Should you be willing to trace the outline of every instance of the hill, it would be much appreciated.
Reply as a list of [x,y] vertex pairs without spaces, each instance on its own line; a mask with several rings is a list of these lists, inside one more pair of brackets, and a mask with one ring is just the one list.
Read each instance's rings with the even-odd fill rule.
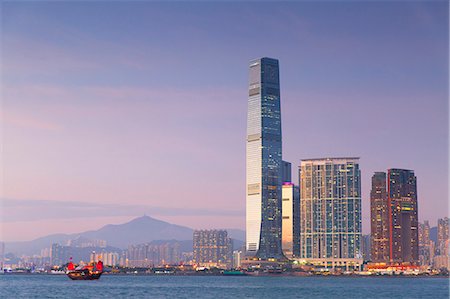
[[[17,255],[28,255],[39,254],[41,249],[48,248],[54,243],[59,243],[64,245],[70,240],[78,238],[96,239],[105,240],[108,246],[124,249],[129,245],[146,243],[158,240],[174,240],[183,241],[184,246],[189,249],[189,242],[192,249],[192,241],[193,229],[183,226],[173,224],[147,216],[143,216],[134,219],[126,223],[114,225],[108,224],[97,230],[93,230],[75,234],[55,234],[39,238],[31,241],[17,242],[10,242],[5,244],[5,251],[13,253]],[[235,246],[241,246],[245,237],[245,232],[237,229],[229,229],[229,236],[234,239]]]

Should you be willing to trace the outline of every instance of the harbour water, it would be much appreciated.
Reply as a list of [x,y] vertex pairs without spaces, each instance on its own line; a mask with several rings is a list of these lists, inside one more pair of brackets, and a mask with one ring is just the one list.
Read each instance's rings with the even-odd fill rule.
[[436,299],[449,298],[449,279],[444,277],[314,277],[248,277],[200,276],[157,276],[105,275],[96,281],[72,281],[64,275],[0,275],[0,298],[7,298],[99,298],[212,298],[216,299],[225,298],[362,298],[431,298]]

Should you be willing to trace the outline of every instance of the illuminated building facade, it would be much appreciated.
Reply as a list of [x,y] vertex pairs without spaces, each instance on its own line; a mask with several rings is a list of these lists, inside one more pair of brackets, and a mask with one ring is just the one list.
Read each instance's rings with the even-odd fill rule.
[[376,172],[372,178],[371,203],[371,221],[372,243],[372,261],[379,263],[408,263],[413,265],[417,265],[419,261],[418,217],[417,208],[417,194],[416,177],[412,170],[398,169],[389,169],[387,173],[381,172]]
[[418,242],[418,222],[417,199],[417,194],[416,177],[412,170],[398,169],[389,169],[388,172],[387,192],[388,196],[388,207],[390,208],[389,221],[389,235],[390,261],[396,263],[405,263],[417,264],[419,259]]
[[432,261],[434,256],[433,251],[432,241],[430,239],[430,226],[428,221],[424,221],[424,223],[419,223],[418,227],[418,231],[419,253],[419,264],[422,266],[427,266],[431,265],[431,261]]
[[193,234],[193,262],[199,266],[226,268],[232,268],[232,263],[233,251],[232,240],[228,236],[227,230],[195,230]]
[[282,188],[282,247],[283,253],[286,257],[291,258],[299,256],[299,211],[300,211],[299,204],[299,188],[292,183],[284,182]]
[[388,201],[386,183],[386,172],[376,172],[372,177],[372,187],[370,195],[371,217],[371,260],[378,263],[383,262],[388,262],[390,257],[389,252],[389,215],[390,211],[388,208]]
[[359,162],[359,158],[327,158],[323,159],[310,159],[301,161],[299,178],[300,182],[300,258],[314,262],[321,263],[326,266],[345,265],[361,265],[363,261],[361,251],[361,190]]
[[262,58],[250,62],[249,90],[248,107],[246,153],[246,247],[247,255],[263,260],[270,259],[280,259],[284,258],[282,251],[281,238],[281,233],[282,220],[281,216],[282,196],[282,145],[280,99],[279,68],[278,60],[269,58]]
[[446,217],[442,219],[438,219],[438,224],[437,228],[438,232],[437,241],[437,251],[438,255],[448,255],[449,251],[445,244],[449,239],[449,219],[450,218]]
[[150,243],[132,245],[128,246],[125,255],[125,263],[122,262],[122,265],[129,267],[148,267],[161,266],[180,263],[181,258],[181,254],[180,243],[176,241],[169,241],[161,243],[154,241]]

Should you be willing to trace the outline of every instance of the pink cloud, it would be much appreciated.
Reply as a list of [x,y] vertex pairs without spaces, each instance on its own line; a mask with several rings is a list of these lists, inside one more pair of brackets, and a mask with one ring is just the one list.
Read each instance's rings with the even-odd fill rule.
[[36,117],[28,114],[18,113],[2,110],[1,114],[3,122],[3,125],[9,125],[29,129],[51,131],[56,132],[60,132],[63,130],[63,126],[59,125],[60,124],[50,122]]

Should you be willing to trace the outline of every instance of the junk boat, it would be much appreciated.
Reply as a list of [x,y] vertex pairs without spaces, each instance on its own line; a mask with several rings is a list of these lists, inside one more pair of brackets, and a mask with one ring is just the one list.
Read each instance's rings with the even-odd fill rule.
[[67,268],[68,269],[67,273],[66,273],[69,278],[73,280],[94,280],[99,279],[103,272],[103,265],[102,261],[98,261],[97,263],[92,263],[88,265],[75,268],[74,264],[70,261]]

